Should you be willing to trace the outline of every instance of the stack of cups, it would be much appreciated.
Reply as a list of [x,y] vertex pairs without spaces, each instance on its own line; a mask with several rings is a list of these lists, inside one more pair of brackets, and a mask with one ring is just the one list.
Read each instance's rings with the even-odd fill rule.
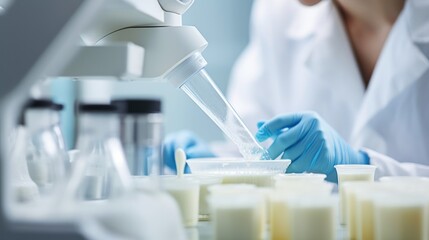
[[383,178],[381,182],[349,182],[343,184],[343,193],[346,204],[347,227],[350,239],[363,239],[367,240],[376,239],[382,240],[387,239],[428,239],[429,221],[429,191],[429,181],[422,178],[408,177],[390,177]]
[[346,213],[347,209],[346,197],[346,193],[344,190],[344,184],[348,182],[374,182],[374,176],[376,167],[371,165],[336,165],[335,167],[337,172],[338,178],[339,191],[340,201],[340,221],[343,225],[347,223]]
[[271,239],[298,239],[302,240],[311,239],[336,239],[335,224],[335,200],[331,195],[333,185],[324,181],[327,175],[319,174],[281,174],[275,178],[276,182],[275,184],[276,188],[274,193],[270,196],[270,212],[271,234]]

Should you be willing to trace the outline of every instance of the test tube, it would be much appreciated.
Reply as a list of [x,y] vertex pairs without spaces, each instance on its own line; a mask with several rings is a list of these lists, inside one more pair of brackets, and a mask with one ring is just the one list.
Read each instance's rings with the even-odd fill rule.
[[[204,68],[207,63],[200,53],[195,53],[184,61],[167,75],[167,79],[180,87],[208,116],[230,139],[238,148],[241,154],[248,160],[271,159],[266,149],[261,146],[250,132],[232,106],[227,100],[223,94],[213,81]],[[182,79],[190,69],[198,70],[184,81]]]

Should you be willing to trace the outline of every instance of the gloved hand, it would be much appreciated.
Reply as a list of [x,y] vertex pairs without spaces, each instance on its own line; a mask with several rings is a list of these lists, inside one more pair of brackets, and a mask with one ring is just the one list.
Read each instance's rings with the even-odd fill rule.
[[292,162],[288,169],[288,172],[316,172],[326,174],[329,181],[337,181],[334,165],[341,164],[369,164],[369,158],[367,154],[361,151],[356,151],[340,137],[338,133],[325,122],[317,113],[308,112],[304,113],[291,114],[278,116],[267,122],[259,122],[256,137],[258,141],[262,142],[272,137],[274,140],[268,151],[272,159],[277,158],[281,153],[283,159],[291,159]]
[[[175,155],[175,151],[177,148],[181,148],[185,151],[187,159],[195,158],[216,157],[211,151],[206,143],[200,139],[193,133],[189,131],[181,131],[169,135],[165,138],[163,146],[163,155],[164,163],[176,173]],[[189,168],[187,165],[185,168],[185,173],[189,173]]]

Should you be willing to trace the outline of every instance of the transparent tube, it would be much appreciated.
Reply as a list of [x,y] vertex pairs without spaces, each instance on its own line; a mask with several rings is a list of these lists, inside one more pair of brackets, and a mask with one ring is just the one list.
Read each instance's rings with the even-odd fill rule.
[[198,105],[237,146],[240,152],[246,160],[270,159],[267,150],[258,144],[257,142],[231,105],[226,99],[222,93],[204,69],[202,69],[189,78],[180,88]]

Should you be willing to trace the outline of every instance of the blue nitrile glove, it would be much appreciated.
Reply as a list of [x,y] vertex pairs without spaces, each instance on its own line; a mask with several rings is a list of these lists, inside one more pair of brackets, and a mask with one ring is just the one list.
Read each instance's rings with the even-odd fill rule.
[[261,142],[265,141],[269,138],[275,139],[268,151],[272,159],[277,158],[281,153],[283,159],[291,159],[292,162],[287,171],[296,173],[303,172],[314,172],[326,174],[328,180],[333,182],[337,181],[334,165],[341,164],[369,164],[369,158],[367,154],[361,151],[356,151],[344,140],[339,135],[335,130],[331,127],[318,115],[312,112],[282,115],[276,117],[269,121],[258,123],[258,131],[256,134],[256,139]]
[[[163,155],[164,163],[176,173],[175,152],[176,148],[182,148],[186,154],[187,159],[195,158],[216,157],[211,151],[206,143],[200,139],[193,133],[189,131],[182,131],[168,135],[165,139],[163,146]],[[189,168],[186,164],[185,173],[189,173]]]

